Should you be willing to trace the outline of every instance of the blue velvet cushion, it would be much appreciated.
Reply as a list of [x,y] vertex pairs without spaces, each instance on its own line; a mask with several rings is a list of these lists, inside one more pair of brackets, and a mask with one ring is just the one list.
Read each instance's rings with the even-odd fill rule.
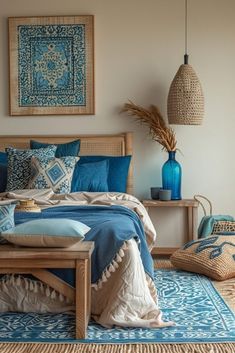
[[71,191],[74,192],[82,191],[95,192],[104,192],[109,191],[108,186],[108,182],[109,160],[103,160],[103,161],[91,163],[77,163],[73,176]]
[[5,164],[0,163],[0,192],[4,192],[6,190],[7,182],[7,165]]
[[[14,204],[10,204],[8,205],[4,205],[0,206],[0,234],[5,231],[6,231],[14,227],[15,226],[14,219],[14,210],[16,205]],[[7,243],[7,241],[0,235],[0,244]]]
[[62,219],[38,219],[23,223],[12,228],[2,233],[3,237],[10,242],[17,245],[33,247],[67,247],[71,246],[75,244],[83,239],[85,235],[91,228],[81,222],[74,220],[60,218]]
[[[80,140],[75,140],[70,142],[62,144],[55,144],[57,147],[55,157],[60,158],[60,157],[73,156],[78,156],[80,148]],[[39,142],[34,140],[30,140],[30,147],[31,149],[35,149],[44,148],[50,146],[51,144]]]
[[0,150],[0,163],[3,164],[7,164],[7,156],[6,152],[1,152]]
[[7,180],[7,154],[5,152],[1,152],[0,150],[0,192],[4,192],[6,190]]
[[[119,192],[126,192],[127,180],[128,172],[131,159],[131,156],[80,156],[80,159],[76,166],[75,171],[76,172],[77,167],[80,165],[88,163],[100,162],[105,160],[109,161],[108,184],[108,191]],[[73,186],[72,184],[72,188],[73,190]]]

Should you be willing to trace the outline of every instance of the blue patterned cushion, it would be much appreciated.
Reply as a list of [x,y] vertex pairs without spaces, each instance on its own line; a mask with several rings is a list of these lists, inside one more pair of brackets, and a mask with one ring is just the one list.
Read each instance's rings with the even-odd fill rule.
[[107,179],[108,181],[109,161],[107,160],[93,163],[85,163],[83,164],[77,163],[73,176],[71,191],[74,192],[84,191],[93,192],[105,192],[109,191]]
[[[80,148],[80,140],[75,140],[70,142],[62,144],[56,144],[57,148],[55,156],[57,158],[68,156],[78,156],[78,155]],[[35,149],[44,148],[50,146],[51,144],[39,142],[34,140],[31,140],[30,143],[30,147],[31,149]]]
[[31,178],[28,187],[32,189],[36,189],[51,188],[56,193],[69,193],[71,189],[71,183],[74,169],[79,157],[66,156],[68,157],[54,158],[47,158],[49,159],[32,157],[31,162]]
[[53,145],[48,147],[35,150],[25,150],[15,149],[11,147],[6,149],[8,159],[7,180],[7,186],[6,190],[8,191],[20,189],[25,189],[29,182],[31,171],[30,165],[32,156],[43,158],[54,158],[56,150],[56,146]]
[[[8,205],[4,205],[0,206],[0,234],[5,231],[6,231],[14,227],[15,226],[14,219],[14,210],[16,205],[15,204],[12,204]],[[7,241],[0,235],[0,244],[7,243]]]
[[217,280],[224,280],[230,278],[235,277],[235,235],[228,234],[230,235],[215,235],[205,238],[187,243],[183,248],[176,251],[171,257],[172,264],[178,268],[188,271],[203,274]]

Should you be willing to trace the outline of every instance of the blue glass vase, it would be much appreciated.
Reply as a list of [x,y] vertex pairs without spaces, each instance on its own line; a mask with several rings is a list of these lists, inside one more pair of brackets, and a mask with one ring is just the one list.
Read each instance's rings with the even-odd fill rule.
[[170,189],[172,192],[171,199],[174,200],[180,200],[181,198],[181,175],[182,173],[180,164],[175,160],[175,156],[176,152],[174,151],[168,151],[168,159],[164,164],[162,168],[162,181],[163,189]]

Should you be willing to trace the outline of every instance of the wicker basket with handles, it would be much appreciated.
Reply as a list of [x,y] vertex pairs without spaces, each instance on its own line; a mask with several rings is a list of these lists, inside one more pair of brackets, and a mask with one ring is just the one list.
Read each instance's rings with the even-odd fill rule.
[[[217,234],[226,232],[231,233],[235,232],[235,221],[216,221],[214,224],[212,231],[212,234]],[[202,208],[205,217],[206,216],[213,216],[212,211],[212,204],[210,200],[204,196],[202,195],[195,195],[194,198],[199,203]],[[206,209],[206,203],[209,209],[209,213]]]

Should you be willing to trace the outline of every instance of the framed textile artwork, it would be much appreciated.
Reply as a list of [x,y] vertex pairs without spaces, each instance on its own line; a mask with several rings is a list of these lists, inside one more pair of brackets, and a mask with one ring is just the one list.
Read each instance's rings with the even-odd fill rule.
[[94,18],[91,14],[86,16],[21,17],[15,17],[9,18],[9,38],[10,92],[10,115],[41,115],[94,114]]

